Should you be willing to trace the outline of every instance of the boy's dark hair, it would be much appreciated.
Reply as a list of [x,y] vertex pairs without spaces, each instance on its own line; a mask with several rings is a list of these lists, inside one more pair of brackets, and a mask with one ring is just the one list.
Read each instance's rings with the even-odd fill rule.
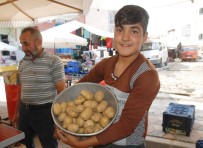
[[26,32],[30,32],[32,36],[36,39],[42,39],[42,36],[39,30],[33,27],[27,27],[25,28],[21,31],[21,35],[22,34]]
[[149,16],[146,10],[143,8],[139,6],[135,5],[127,5],[123,7],[116,13],[115,18],[115,27],[122,27],[120,28],[124,27],[121,25],[125,25],[129,24],[127,25],[138,23],[140,23],[143,29],[144,33],[147,32],[147,28],[148,24]]

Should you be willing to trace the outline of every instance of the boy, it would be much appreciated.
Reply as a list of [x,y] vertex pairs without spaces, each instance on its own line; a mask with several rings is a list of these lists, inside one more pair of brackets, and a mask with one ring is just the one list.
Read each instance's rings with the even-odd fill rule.
[[153,65],[139,52],[142,45],[148,38],[147,29],[148,21],[149,17],[147,12],[141,7],[134,5],[127,5],[120,9],[115,16],[115,25],[114,38],[115,48],[119,55],[104,59],[100,62],[85,76],[78,82],[93,82],[97,83],[104,80],[107,86],[116,96],[119,102],[119,112],[115,122],[105,131],[95,136],[89,137],[85,139],[81,139],[65,133],[59,130],[56,131],[63,142],[74,147],[90,147],[95,146],[111,148],[113,147],[144,148],[144,142],[147,131],[148,111],[160,88],[160,84],[158,74]]

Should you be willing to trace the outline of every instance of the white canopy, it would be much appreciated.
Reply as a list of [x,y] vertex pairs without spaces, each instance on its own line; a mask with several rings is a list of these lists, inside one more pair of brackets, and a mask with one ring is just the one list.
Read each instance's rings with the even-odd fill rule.
[[74,47],[74,49],[76,45],[80,45],[85,46],[87,45],[87,40],[83,38],[70,33],[69,32],[64,30],[62,31],[55,29],[58,27],[54,27],[54,28],[49,29],[45,31],[41,32],[43,39],[43,47],[46,48],[61,48]]
[[93,34],[100,35],[98,36],[103,36],[113,38],[114,34],[113,33],[102,30],[88,25],[77,21],[76,20],[66,23],[63,24],[52,28],[48,30],[53,30],[51,31],[56,32],[60,34],[61,34],[65,32],[69,32],[69,33],[74,31],[77,30],[77,29],[82,27]]
[[0,50],[4,50],[13,51],[17,50],[17,48],[11,45],[7,44],[3,42],[0,42]]

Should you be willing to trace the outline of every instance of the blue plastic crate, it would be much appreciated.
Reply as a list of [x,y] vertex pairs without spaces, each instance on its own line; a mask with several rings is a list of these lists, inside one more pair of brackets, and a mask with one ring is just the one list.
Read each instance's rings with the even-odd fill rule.
[[203,148],[203,140],[198,140],[196,143],[196,148]]
[[69,73],[74,74],[79,74],[79,67],[67,67],[65,72],[71,74]]
[[68,61],[67,66],[68,67],[74,67],[74,62],[72,61]]
[[79,62],[75,61],[77,62],[73,62],[74,66],[75,67],[79,67]]

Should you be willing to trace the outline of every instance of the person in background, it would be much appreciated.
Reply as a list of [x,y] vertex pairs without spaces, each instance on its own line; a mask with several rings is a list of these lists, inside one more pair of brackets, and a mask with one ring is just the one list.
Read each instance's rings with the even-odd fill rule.
[[10,57],[12,60],[16,60],[16,55],[15,51],[11,51]]
[[181,54],[182,44],[180,41],[179,44],[177,46],[177,57],[180,59],[181,58]]
[[20,61],[19,66],[19,80],[21,88],[19,95],[19,100],[16,107],[16,111],[13,118],[12,122],[14,126],[18,126],[18,129],[25,133],[25,138],[21,142],[26,145],[27,148],[31,148],[34,147],[33,138],[37,135],[41,143],[42,147],[47,148],[53,148],[58,147],[57,141],[54,137],[55,127],[51,114],[51,109],[52,103],[57,95],[65,89],[65,78],[64,67],[63,63],[59,57],[50,53],[49,53],[42,48],[42,38],[41,34],[39,30],[31,27],[27,27],[22,30],[20,37],[20,42],[22,45],[22,49],[25,54],[24,58]]
[[111,126],[104,131],[92,137],[81,138],[65,133],[59,129],[57,129],[57,133],[60,139],[65,143],[73,147],[81,148],[98,146],[100,148],[118,148],[122,147],[131,148],[145,148],[145,138],[147,133],[148,119],[148,111],[160,88],[160,83],[158,74],[153,64],[140,53],[140,48],[147,39],[148,35],[147,28],[149,16],[145,9],[139,6],[133,5],[126,5],[119,10],[115,16],[115,25],[114,36],[115,48],[119,54],[108,58],[104,59],[93,67],[90,72],[81,79],[78,83],[87,82],[91,82],[98,83],[104,80],[107,86],[117,97],[119,104],[119,111],[115,121]]

